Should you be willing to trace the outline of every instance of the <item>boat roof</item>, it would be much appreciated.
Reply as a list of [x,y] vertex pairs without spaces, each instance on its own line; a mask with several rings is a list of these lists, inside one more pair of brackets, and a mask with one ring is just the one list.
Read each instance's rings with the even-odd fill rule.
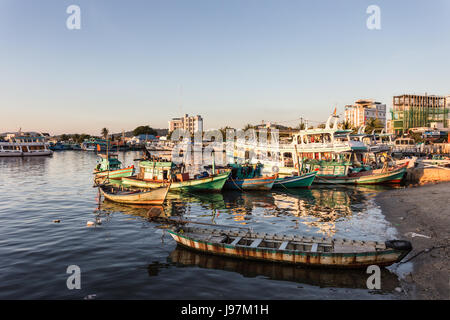
[[170,168],[174,166],[173,162],[155,161],[146,160],[142,161],[138,164],[142,167],[160,167],[158,168],[164,167],[168,167]]

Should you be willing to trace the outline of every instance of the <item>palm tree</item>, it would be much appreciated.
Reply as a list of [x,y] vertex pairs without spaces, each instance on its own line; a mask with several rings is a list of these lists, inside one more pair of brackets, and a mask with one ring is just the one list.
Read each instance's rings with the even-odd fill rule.
[[341,123],[341,128],[344,130],[352,129],[351,123],[347,120],[343,121]]
[[105,140],[108,138],[109,130],[107,128],[103,128],[101,131],[101,135],[103,136]]
[[366,127],[365,131],[366,133],[370,133],[375,130],[377,129],[381,129],[384,127],[379,119],[375,118],[369,118],[366,123]]

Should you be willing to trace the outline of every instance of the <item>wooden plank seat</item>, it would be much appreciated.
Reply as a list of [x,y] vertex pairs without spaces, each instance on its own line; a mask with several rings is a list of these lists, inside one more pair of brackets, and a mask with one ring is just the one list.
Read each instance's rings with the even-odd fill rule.
[[255,239],[250,246],[250,248],[256,248],[260,245],[263,240],[264,239],[259,238],[257,239]]
[[243,237],[236,237],[232,243],[230,245],[234,246],[237,245],[242,238]]
[[286,248],[289,243],[289,241],[285,241],[280,245],[279,250],[286,250]]

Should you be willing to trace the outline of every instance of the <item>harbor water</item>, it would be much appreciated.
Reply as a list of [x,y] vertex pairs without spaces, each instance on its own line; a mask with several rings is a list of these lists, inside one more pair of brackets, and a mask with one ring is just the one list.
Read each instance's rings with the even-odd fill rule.
[[[314,269],[288,265],[248,261],[198,253],[177,246],[165,230],[162,223],[148,219],[149,207],[124,205],[104,201],[98,202],[98,190],[93,187],[93,169],[98,158],[95,153],[76,151],[57,152],[51,157],[0,158],[0,299],[82,299],[89,296],[99,299],[397,299],[403,296],[394,289],[400,285],[394,268],[383,268],[381,274],[381,290],[368,290],[366,282],[369,275],[365,270],[340,270]],[[395,228],[387,222],[373,200],[374,196],[383,189],[372,187],[314,187],[303,190],[281,190],[266,192],[224,192],[216,194],[170,194],[164,206],[152,208],[164,215],[209,223],[247,227],[259,232],[327,237],[341,237],[366,240],[385,240],[397,237]],[[77,265],[81,271],[81,289],[67,289],[67,267]],[[119,154],[119,159],[127,165],[140,156],[136,151]],[[101,223],[87,228],[87,222],[101,219]]]

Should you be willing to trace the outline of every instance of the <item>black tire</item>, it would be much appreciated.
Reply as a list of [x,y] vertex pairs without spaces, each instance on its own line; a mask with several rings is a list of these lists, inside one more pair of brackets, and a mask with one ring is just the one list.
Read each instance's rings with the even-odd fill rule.
[[386,241],[385,244],[387,248],[392,248],[397,250],[406,251],[410,251],[412,250],[412,246],[410,242],[405,240],[388,240],[390,241]]

